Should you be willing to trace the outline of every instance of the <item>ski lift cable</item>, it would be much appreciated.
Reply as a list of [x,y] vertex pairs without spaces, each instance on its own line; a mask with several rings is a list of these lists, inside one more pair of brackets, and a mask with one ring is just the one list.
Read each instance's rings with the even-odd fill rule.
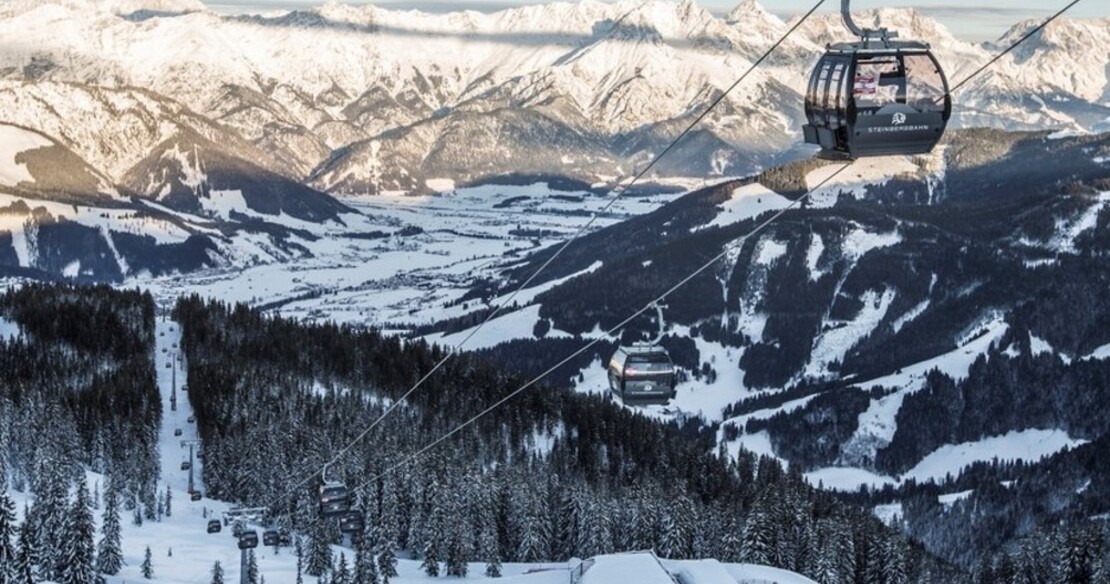
[[[728,247],[619,323],[546,370],[443,435],[401,461],[387,468],[360,485],[358,488],[364,488],[396,470],[413,462],[429,451],[526,390],[594,346],[622,329],[641,315],[663,302],[672,294],[709,269],[730,253]],[[780,210],[746,234],[734,241],[742,244],[765,229],[785,214],[809,199],[809,197],[850,167],[852,163],[848,162],[822,180],[803,195]]]
[[556,249],[554,253],[460,341],[448,349],[441,359],[408,390],[397,399],[375,420],[326,462],[322,467],[300,481],[273,502],[278,503],[305,485],[321,472],[322,468],[333,465],[362,440],[403,403],[465,345],[507,306],[561,255],[575,241],[585,234],[601,215],[609,210],[621,196],[650,172],[664,156],[669,153],[734,90],[813,14],[827,1],[819,0],[746,70],[742,75],[710,103],[694,120],[627,183],[619,183],[605,205]]
[[[358,487],[363,488],[398,469],[408,465],[426,453],[527,389],[600,342],[602,338],[609,337],[658,303],[665,301],[667,297],[726,256],[726,249],[659,296],[606,332],[605,336],[596,338],[556,364],[477,414],[403,460],[387,468]],[[1024,35],[1017,41],[950,89],[949,94],[953,93],[1038,32],[1082,0],[1073,0],[1069,4],[1047,19],[1040,25]],[[789,205],[781,210],[740,239],[744,241],[764,229],[788,211],[803,202],[832,179],[851,166],[851,161],[836,171]],[[787,34],[796,29],[814,10],[810,10]],[[776,46],[785,39],[780,39]]]

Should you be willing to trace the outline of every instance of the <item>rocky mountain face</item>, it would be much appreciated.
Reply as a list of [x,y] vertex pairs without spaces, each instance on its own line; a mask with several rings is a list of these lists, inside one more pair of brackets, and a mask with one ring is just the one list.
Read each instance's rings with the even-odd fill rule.
[[[0,121],[27,126],[56,138],[116,182],[180,128],[187,128],[267,170],[327,192],[351,194],[424,190],[446,178],[462,184],[509,172],[540,172],[598,181],[636,172],[790,26],[750,0],[719,18],[690,1],[551,3],[491,13],[461,12],[436,15],[330,3],[314,9],[267,16],[221,16],[192,1],[123,1],[61,0],[48,2],[14,1],[0,6],[0,33],[7,42],[0,60],[4,105]],[[1105,63],[1110,50],[1106,21],[1060,21],[957,94],[957,125],[986,125],[1009,129],[1056,128],[1099,131],[1110,117]],[[815,15],[706,120],[680,157],[672,159],[658,172],[691,176],[728,176],[798,156],[801,97],[811,65],[825,43],[846,38],[837,15]],[[931,43],[954,81],[989,58],[992,49],[956,40],[940,25],[912,10],[885,9],[858,15],[861,22],[886,26]],[[61,127],[43,111],[54,109],[80,121]],[[1003,45],[1033,24],[1022,22],[996,44]]]

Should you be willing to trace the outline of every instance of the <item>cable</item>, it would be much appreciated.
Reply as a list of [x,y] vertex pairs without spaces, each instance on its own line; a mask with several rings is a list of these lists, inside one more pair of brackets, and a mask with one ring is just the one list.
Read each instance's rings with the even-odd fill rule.
[[[374,482],[393,471],[414,461],[425,453],[535,384],[548,375],[598,343],[602,337],[597,337],[558,363],[474,416],[395,465],[389,467],[360,486],[360,488]],[[949,96],[985,70],[1081,1],[1074,0],[1043,22],[954,86],[947,92]],[[605,337],[608,337],[651,308],[654,303],[664,301],[668,296],[728,254],[726,249],[652,301],[606,332]],[[851,166],[850,161],[794,202],[781,210],[741,239],[745,241],[769,225],[795,206],[808,198],[830,180]],[[820,6],[819,2],[781,38],[752,67],[756,66]],[[691,127],[702,119],[724,98],[723,94],[704,112],[694,121]],[[657,161],[659,157],[635,178],[639,179]],[[665,155],[674,145],[673,143],[659,155]],[[689,126],[676,141],[690,131]],[[729,89],[730,92],[740,81],[736,82]],[[749,73],[751,68],[741,79]]]
[[1044,29],[1049,24],[1080,2],[1082,0],[1074,0],[1047,19],[1041,24],[1027,33],[1003,51],[991,59],[951,88],[948,92],[948,96],[955,92],[975,77],[1037,33]]
[[565,251],[571,244],[582,236],[593,224],[600,214],[607,212],[618,199],[640,180],[715,108],[761,64],[827,0],[818,0],[810,10],[789,29],[731,85],[705,108],[693,121],[625,185],[618,185],[618,190],[600,210],[592,214],[590,220],[584,224],[568,239],[528,278],[523,282],[458,343],[447,351],[441,359],[408,390],[397,399],[372,423],[317,470],[275,499],[275,503],[280,502],[309,482],[325,468],[334,464],[363,439],[443,366],[456,353],[507,306]]
[[[409,464],[440,444],[540,381],[545,377],[621,329],[658,303],[662,302],[670,295],[707,270],[731,252],[727,248],[704,264],[615,326],[607,330],[603,336],[598,336],[582,347],[559,362],[456,427],[403,460],[387,468],[357,487],[363,488],[396,470]],[[808,199],[815,192],[851,166],[851,161],[838,169],[789,205],[779,211],[745,235],[733,241],[745,242],[753,236],[759,233],[786,213]]]

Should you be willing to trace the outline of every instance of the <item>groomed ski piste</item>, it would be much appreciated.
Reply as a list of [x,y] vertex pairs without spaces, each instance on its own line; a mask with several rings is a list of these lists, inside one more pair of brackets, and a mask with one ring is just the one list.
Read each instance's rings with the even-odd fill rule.
[[[237,582],[241,556],[230,527],[224,527],[219,534],[207,534],[207,520],[216,519],[233,506],[204,497],[193,503],[188,494],[188,471],[181,469],[181,463],[188,460],[188,451],[181,442],[198,439],[196,424],[188,421],[194,415],[188,399],[186,373],[179,324],[159,314],[156,324],[154,356],[163,409],[159,448],[161,476],[158,493],[163,496],[168,486],[172,493],[170,512],[159,520],[145,520],[140,527],[133,524],[130,512],[121,509],[123,568],[118,575],[106,577],[105,584],[134,584],[141,581],[163,584],[210,584],[214,563],[220,562],[225,582]],[[607,584],[613,582],[606,574],[617,569],[625,582],[647,583],[662,578],[662,582],[689,584],[740,584],[774,582],[781,584],[813,584],[812,580],[793,573],[769,567],[738,564],[721,564],[715,560],[659,561],[651,555],[630,553],[595,557],[595,569],[585,570],[578,584]],[[580,561],[529,564],[503,563],[501,578],[486,578],[484,562],[469,563],[467,581],[488,581],[506,584],[566,584]],[[296,581],[296,557],[292,549],[260,546],[254,550],[260,573],[271,584],[290,584]],[[390,582],[401,584],[436,582],[444,580],[426,576],[420,568],[421,562],[403,554],[397,565],[399,576]],[[34,499],[29,493],[8,490],[17,507],[17,521],[22,522],[24,511]],[[194,488],[203,493],[203,459],[193,456]],[[87,471],[86,479],[90,489],[102,492],[106,483],[104,475]],[[153,579],[144,580],[141,569],[147,547],[152,551]],[[15,336],[22,334],[17,324],[4,320],[0,325],[0,335]],[[333,555],[345,554],[350,565],[354,551],[335,545]],[[99,542],[102,509],[93,510]],[[317,582],[315,577],[303,576],[306,583]],[[262,525],[249,525],[248,529],[263,530]],[[182,429],[181,436],[175,436],[175,429]],[[171,402],[176,392],[176,410]]]

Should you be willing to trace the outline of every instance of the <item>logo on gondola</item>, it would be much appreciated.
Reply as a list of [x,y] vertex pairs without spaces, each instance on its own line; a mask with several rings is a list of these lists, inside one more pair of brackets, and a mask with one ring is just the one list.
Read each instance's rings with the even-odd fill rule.
[[892,124],[896,126],[905,124],[907,120],[905,113],[898,112],[893,114],[892,119]]

